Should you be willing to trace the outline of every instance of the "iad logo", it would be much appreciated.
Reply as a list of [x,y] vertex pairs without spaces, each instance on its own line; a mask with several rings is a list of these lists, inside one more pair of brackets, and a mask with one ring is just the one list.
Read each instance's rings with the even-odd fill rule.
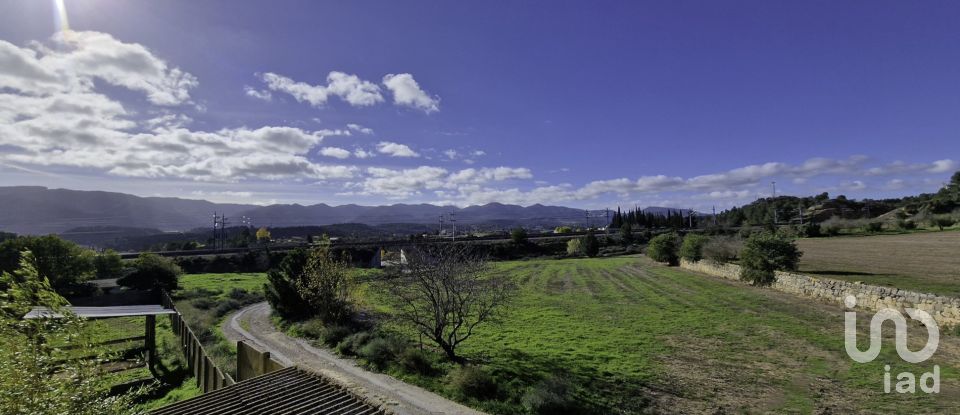
[[[910,308],[905,309],[909,317],[920,322],[926,327],[928,334],[927,343],[921,350],[914,352],[907,348],[907,321],[900,312],[894,309],[887,308],[879,311],[873,316],[870,325],[870,344],[868,349],[862,352],[857,348],[856,312],[852,311],[845,312],[845,345],[847,353],[852,359],[860,363],[866,363],[875,360],[880,353],[882,336],[882,324],[886,321],[893,321],[895,326],[897,352],[900,358],[910,363],[920,363],[930,358],[937,349],[939,344],[939,331],[937,323],[927,312]],[[933,372],[923,373],[920,378],[920,389],[926,393],[939,393],[940,386],[939,365],[934,365]],[[903,372],[897,375],[896,392],[901,393],[916,393],[916,376],[910,372]],[[884,393],[890,393],[890,366],[886,364],[884,376]],[[852,309],[856,306],[856,297],[850,295],[845,298],[845,304],[847,308]]]

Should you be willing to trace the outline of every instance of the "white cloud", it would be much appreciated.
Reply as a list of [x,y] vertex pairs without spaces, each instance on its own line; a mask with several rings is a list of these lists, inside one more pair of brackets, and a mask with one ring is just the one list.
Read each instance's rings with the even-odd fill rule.
[[48,96],[56,94],[91,93],[97,81],[143,93],[150,103],[158,105],[176,105],[188,102],[190,90],[198,85],[197,78],[175,67],[169,67],[165,61],[157,57],[142,45],[122,42],[105,33],[88,31],[58,33],[51,38],[52,48],[35,42],[26,48],[21,48],[0,39],[0,89],[7,88],[28,96]]
[[353,153],[355,157],[362,159],[370,158],[375,156],[375,154],[371,151],[361,148],[356,148]]
[[374,133],[374,131],[370,128],[368,128],[358,124],[350,123],[351,124],[347,124],[348,129],[365,134],[369,135]]
[[960,166],[957,162],[949,159],[945,159],[939,160],[933,162],[931,167],[927,171],[931,173],[945,173],[952,172],[958,169]]
[[456,150],[452,149],[448,149],[443,152],[443,153],[448,159],[453,160],[457,158],[458,157],[458,153]]
[[331,71],[326,78],[327,85],[312,85],[302,82],[298,82],[288,77],[269,72],[261,74],[260,78],[270,90],[287,93],[294,97],[299,102],[306,102],[315,107],[323,106],[328,100],[329,96],[336,96],[353,106],[369,106],[383,101],[379,86],[371,82],[362,80],[358,76],[336,71]]
[[320,150],[320,154],[325,156],[332,157],[340,159],[346,159],[350,157],[351,153],[347,150],[342,148],[334,147],[325,147]]
[[471,153],[474,157],[480,157],[486,155],[486,152],[482,150],[476,150]]
[[383,77],[383,84],[393,93],[395,105],[414,107],[428,113],[439,111],[439,97],[431,97],[426,91],[422,90],[412,74],[406,73],[400,74],[389,74]]
[[383,154],[389,155],[393,157],[418,157],[421,155],[406,145],[397,143],[384,141],[377,144],[377,151]]
[[272,94],[267,90],[258,90],[250,86],[244,86],[244,91],[247,96],[257,99],[265,101],[272,101]]

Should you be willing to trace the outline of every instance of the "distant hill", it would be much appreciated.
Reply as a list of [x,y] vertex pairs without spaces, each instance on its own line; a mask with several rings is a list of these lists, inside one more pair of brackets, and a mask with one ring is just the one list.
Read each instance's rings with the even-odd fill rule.
[[495,224],[502,227],[515,226],[521,224],[528,226],[551,226],[582,223],[585,217],[584,210],[555,206],[534,205],[526,207],[496,203],[463,208],[425,204],[397,204],[386,206],[367,206],[351,205],[331,206],[323,203],[314,205],[284,204],[265,206],[215,203],[202,200],[137,196],[114,192],[56,189],[34,186],[0,187],[0,200],[4,207],[0,212],[0,230],[22,234],[70,233],[73,239],[85,240],[87,234],[93,239],[102,240],[112,234],[126,238],[146,235],[148,231],[177,232],[210,227],[213,211],[223,213],[234,219],[232,224],[238,224],[241,216],[251,218],[255,226],[281,227],[326,225],[350,223],[371,225],[400,224],[438,224],[441,215],[446,215],[446,220],[456,219],[458,225]]

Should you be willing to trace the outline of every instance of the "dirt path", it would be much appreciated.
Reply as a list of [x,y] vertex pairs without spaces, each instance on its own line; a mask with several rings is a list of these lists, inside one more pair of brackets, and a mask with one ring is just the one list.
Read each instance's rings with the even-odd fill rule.
[[464,406],[416,386],[405,383],[387,375],[368,371],[360,367],[352,360],[339,357],[327,350],[314,347],[305,340],[291,337],[277,330],[271,321],[269,303],[261,302],[242,309],[225,320],[222,329],[225,336],[232,341],[244,340],[262,350],[269,351],[274,358],[285,364],[294,364],[302,368],[312,370],[337,382],[375,403],[381,404],[398,414],[475,414],[479,415],[483,413]]

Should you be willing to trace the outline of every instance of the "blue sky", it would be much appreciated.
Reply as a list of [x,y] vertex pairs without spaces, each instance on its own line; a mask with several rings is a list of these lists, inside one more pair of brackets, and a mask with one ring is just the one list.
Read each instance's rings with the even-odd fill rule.
[[895,196],[935,190],[960,166],[960,26],[960,5],[949,2],[554,2],[228,2],[64,0],[66,26],[53,1],[3,2],[0,18],[0,185],[34,185],[252,203],[480,203],[556,204],[580,207],[667,205],[704,209],[736,205],[770,194],[772,180],[783,193],[805,195],[824,191],[856,197]]

